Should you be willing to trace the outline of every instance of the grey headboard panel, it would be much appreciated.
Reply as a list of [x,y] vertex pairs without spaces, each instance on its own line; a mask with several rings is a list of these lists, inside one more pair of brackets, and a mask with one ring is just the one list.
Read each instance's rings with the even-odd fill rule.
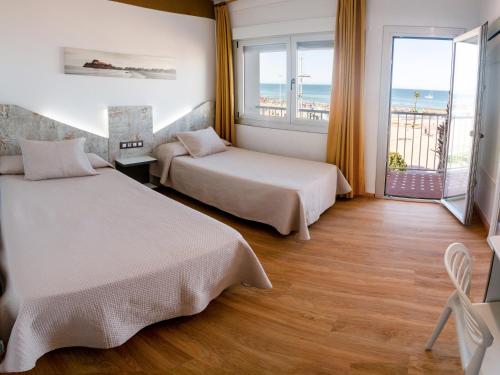
[[0,155],[16,155],[22,153],[17,141],[18,137],[34,140],[60,140],[78,138],[82,137],[86,138],[85,151],[97,154],[108,161],[108,139],[104,137],[78,129],[56,121],[15,105],[0,104]]
[[206,101],[195,108],[190,112],[181,118],[171,124],[166,126],[155,133],[153,137],[153,149],[160,145],[174,140],[174,136],[177,132],[203,129],[214,125],[215,121],[215,103],[212,101]]
[[[187,114],[153,134],[153,119],[151,106],[116,106],[108,107],[109,139],[109,161],[113,163],[117,158],[128,157],[151,154],[156,147],[164,143],[174,140],[174,136],[177,132],[202,129],[214,125],[215,107],[214,102],[208,101],[198,106]],[[141,148],[123,149],[119,149],[120,142],[131,141],[137,141],[142,139],[144,146]]]
[[[152,106],[109,106],[108,111],[109,143],[109,160],[112,164],[117,158],[130,157],[151,154],[153,147],[153,127]],[[143,148],[119,149],[120,142],[133,141],[138,141],[143,140]]]

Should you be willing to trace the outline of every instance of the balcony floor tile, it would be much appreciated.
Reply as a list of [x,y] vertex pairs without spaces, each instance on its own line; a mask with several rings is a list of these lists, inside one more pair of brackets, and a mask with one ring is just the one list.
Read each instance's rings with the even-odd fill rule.
[[391,196],[421,199],[441,199],[443,190],[443,183],[442,174],[434,171],[426,171],[413,170],[409,171],[392,171],[388,172],[386,180],[386,189],[385,194]]

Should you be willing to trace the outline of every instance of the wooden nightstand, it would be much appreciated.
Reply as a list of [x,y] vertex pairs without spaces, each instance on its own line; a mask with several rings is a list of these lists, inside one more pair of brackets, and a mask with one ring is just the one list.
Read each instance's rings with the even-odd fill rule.
[[138,157],[120,158],[115,160],[115,165],[117,170],[150,188],[154,189],[158,187],[150,182],[149,166],[158,160],[154,158],[149,156],[140,156]]

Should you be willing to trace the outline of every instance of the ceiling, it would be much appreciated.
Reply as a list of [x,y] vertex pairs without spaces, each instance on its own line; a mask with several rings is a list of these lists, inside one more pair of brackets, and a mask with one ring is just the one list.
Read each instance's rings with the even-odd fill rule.
[[214,19],[215,18],[212,0],[110,0],[113,1],[118,2],[141,7],[163,11],[183,14]]

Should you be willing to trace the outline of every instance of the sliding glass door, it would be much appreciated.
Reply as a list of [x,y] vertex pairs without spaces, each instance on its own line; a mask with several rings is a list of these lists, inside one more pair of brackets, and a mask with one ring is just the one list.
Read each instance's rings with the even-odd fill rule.
[[484,88],[484,68],[487,37],[487,23],[454,39],[452,76],[450,102],[448,117],[448,127],[443,195],[442,202],[462,223],[469,224],[472,217],[479,147],[480,140],[482,136],[480,131],[481,119],[481,111]]

